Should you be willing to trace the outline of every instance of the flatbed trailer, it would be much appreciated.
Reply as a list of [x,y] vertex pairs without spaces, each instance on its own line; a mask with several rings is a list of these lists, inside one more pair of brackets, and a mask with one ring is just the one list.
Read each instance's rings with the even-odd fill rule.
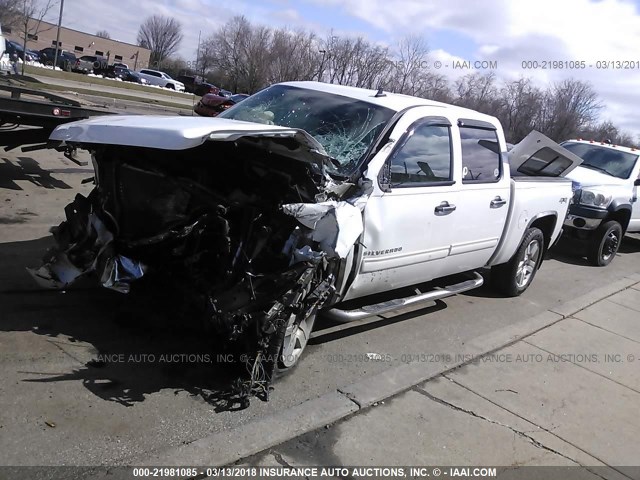
[[[0,92],[4,91],[9,92],[10,96],[0,94],[0,147],[4,147],[5,152],[22,146],[23,152],[46,148],[48,139],[52,131],[59,125],[70,122],[100,115],[112,115],[114,112],[89,108],[74,100],[46,92],[20,87],[0,85]],[[70,160],[76,161],[71,150],[64,153]],[[23,96],[38,97],[44,99],[23,98]]]

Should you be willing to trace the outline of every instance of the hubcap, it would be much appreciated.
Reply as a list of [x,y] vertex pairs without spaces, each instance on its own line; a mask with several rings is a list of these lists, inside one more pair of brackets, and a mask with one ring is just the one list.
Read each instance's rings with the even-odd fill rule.
[[516,283],[519,289],[527,286],[534,274],[537,266],[540,254],[540,245],[538,240],[532,240],[527,246],[524,252],[524,255],[518,266],[516,273]]
[[610,259],[617,251],[619,243],[619,239],[617,233],[611,230],[605,238],[602,250],[602,260],[606,261]]
[[293,314],[290,315],[286,329],[282,348],[281,361],[286,368],[293,366],[297,362],[306,346],[312,330],[316,315],[315,309],[311,314],[297,323],[297,316]]

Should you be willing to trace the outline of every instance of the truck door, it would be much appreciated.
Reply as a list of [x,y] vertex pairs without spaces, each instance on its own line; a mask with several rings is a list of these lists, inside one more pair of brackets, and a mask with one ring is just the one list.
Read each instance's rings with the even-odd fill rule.
[[364,213],[363,257],[358,274],[351,287],[347,299],[423,282],[440,277],[455,234],[457,211],[457,186],[453,178],[454,167],[450,121],[444,117],[426,117],[416,109],[402,116],[391,137],[398,138],[377,179],[380,189],[376,189],[368,201]]
[[451,252],[446,265],[446,273],[451,274],[479,268],[487,263],[496,249],[503,233],[507,218],[511,199],[510,178],[501,152],[503,148],[499,141],[499,133],[494,125],[488,122],[460,119],[452,129],[454,145],[460,148],[459,153],[461,160],[455,173],[460,182],[456,211],[455,236],[452,242]]

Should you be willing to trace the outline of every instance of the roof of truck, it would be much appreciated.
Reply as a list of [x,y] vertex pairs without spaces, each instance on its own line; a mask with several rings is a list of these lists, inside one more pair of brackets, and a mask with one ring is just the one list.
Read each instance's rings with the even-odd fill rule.
[[282,85],[287,85],[302,88],[310,89],[348,97],[374,104],[391,109],[395,111],[400,111],[408,107],[419,106],[427,106],[445,109],[459,118],[468,118],[489,121],[499,124],[496,118],[473,110],[441,102],[408,95],[395,93],[383,90],[384,96],[375,97],[377,90],[334,84],[312,81],[297,81],[293,82],[283,82]]

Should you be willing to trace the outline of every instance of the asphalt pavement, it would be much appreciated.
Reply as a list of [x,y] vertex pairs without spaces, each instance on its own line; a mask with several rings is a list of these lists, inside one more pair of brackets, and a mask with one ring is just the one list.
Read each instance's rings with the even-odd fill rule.
[[[411,386],[401,394],[377,401],[343,420],[297,437],[239,462],[239,466],[285,466],[295,468],[314,466],[432,466],[422,470],[422,477],[452,476],[456,467],[469,466],[479,469],[502,465],[509,468],[498,469],[498,478],[535,478],[640,479],[638,462],[640,421],[637,408],[640,403],[640,282],[506,346],[477,357],[462,366],[445,372],[428,381]],[[358,404],[358,395],[351,399]]]
[[[499,298],[487,286],[414,311],[406,311],[339,328],[321,322],[300,366],[275,384],[268,403],[254,399],[246,410],[230,402],[226,394],[235,368],[218,357],[213,342],[158,298],[156,303],[137,304],[123,295],[84,284],[63,292],[38,291],[24,267],[36,265],[51,242],[47,229],[64,219],[64,207],[78,192],[87,194],[91,186],[81,182],[93,174],[90,168],[75,165],[56,152],[0,152],[0,344],[0,465],[123,465],[148,462],[170,462],[182,455],[186,458],[200,447],[206,452],[212,438],[234,447],[236,455],[201,456],[203,462],[234,462],[356,413],[356,423],[382,417],[397,404],[415,416],[424,407],[427,419],[454,414],[457,429],[474,417],[445,404],[475,411],[493,420],[494,409],[510,421],[502,406],[511,406],[515,413],[550,431],[557,426],[560,413],[533,418],[535,404],[524,402],[536,397],[535,376],[545,368],[562,369],[552,385],[563,388],[564,371],[615,383],[620,392],[630,396],[628,381],[621,378],[616,383],[570,362],[521,365],[503,362],[465,366],[435,381],[423,382],[463,363],[465,355],[487,353],[537,331],[550,333],[512,346],[511,354],[572,350],[580,338],[592,346],[587,318],[564,319],[594,302],[626,290],[640,280],[640,240],[626,237],[616,260],[608,268],[594,268],[577,256],[557,253],[544,263],[532,286],[521,298]],[[590,401],[589,408],[600,408],[608,383],[597,384],[598,392],[577,381],[577,391]],[[415,457],[419,463],[440,459],[439,463],[452,460],[457,454],[445,455],[444,450],[420,450],[413,453],[428,451],[433,456]],[[361,444],[365,455],[367,442],[332,428],[327,430],[343,443]],[[538,449],[521,436],[519,459]],[[422,435],[429,438],[439,423],[418,423]],[[622,461],[612,446],[601,463]],[[562,389],[548,400],[554,406],[565,397]],[[327,456],[331,463],[364,458]],[[476,417],[477,425],[498,430],[497,426]],[[619,321],[622,315],[609,310],[607,319]],[[568,442],[576,442],[575,432],[563,432]],[[348,419],[343,432],[357,432]],[[453,432],[447,448],[455,444]],[[401,394],[389,403],[383,399]],[[423,384],[404,393],[409,386]],[[477,458],[469,454],[459,460]]]

